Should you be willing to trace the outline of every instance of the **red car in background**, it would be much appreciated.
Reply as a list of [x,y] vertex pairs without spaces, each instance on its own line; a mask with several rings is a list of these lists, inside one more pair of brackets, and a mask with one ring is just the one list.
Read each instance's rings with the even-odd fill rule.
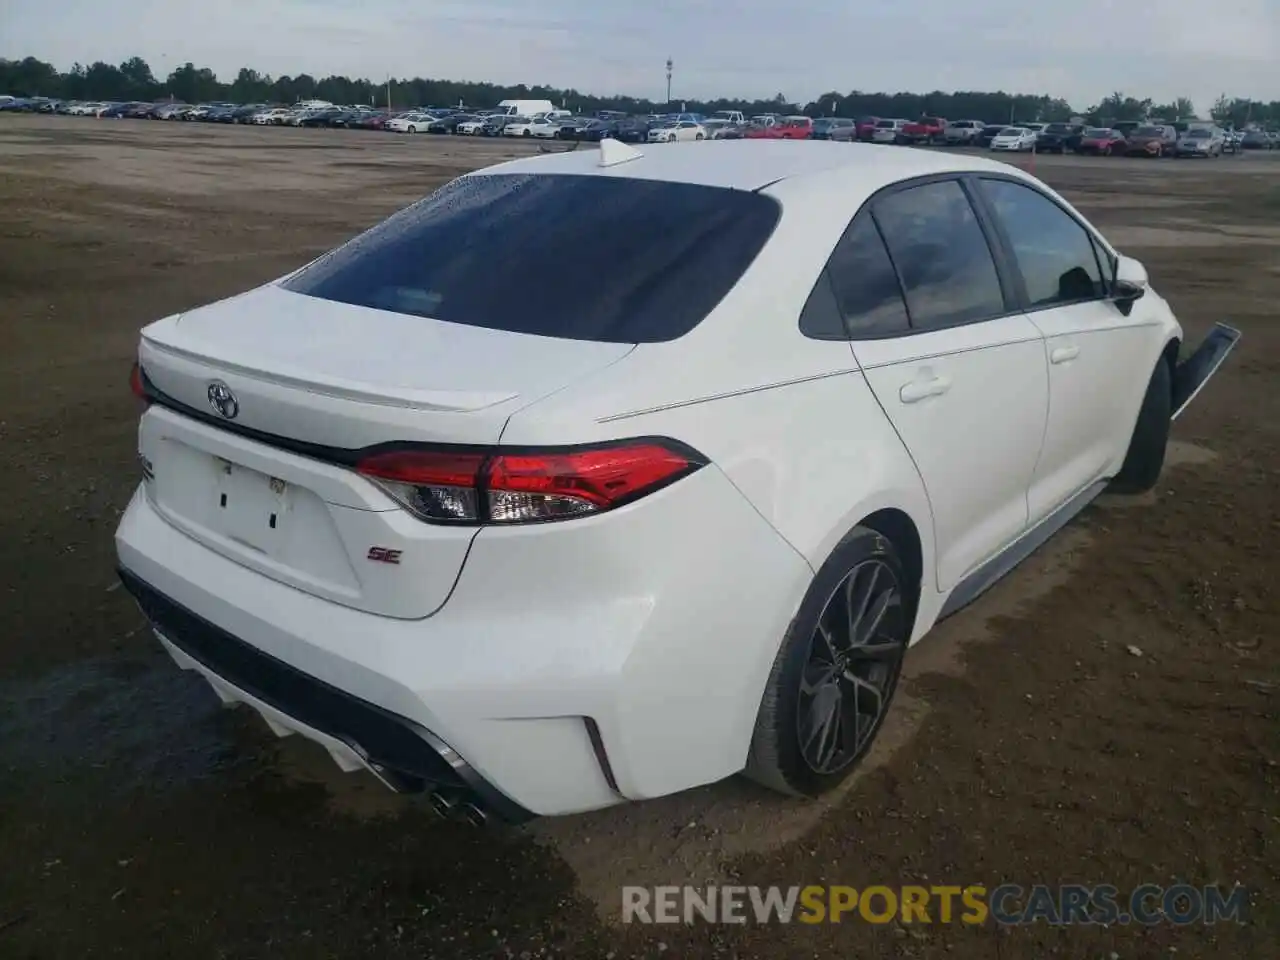
[[1080,142],[1079,152],[1083,154],[1110,155],[1114,154],[1121,155],[1125,153],[1127,142],[1123,134],[1116,129],[1091,127],[1085,130]]
[[791,116],[782,118],[775,123],[768,125],[758,125],[753,121],[752,125],[748,127],[744,135],[744,139],[788,139],[793,140],[808,139],[812,131],[813,122],[811,117],[804,116]]
[[908,123],[899,131],[899,142],[906,144],[929,144],[942,142],[947,124],[945,119],[938,117],[925,116],[914,122]]
[[867,142],[871,141],[876,125],[880,118],[871,116],[865,116],[857,119],[856,124],[856,138],[861,141]]

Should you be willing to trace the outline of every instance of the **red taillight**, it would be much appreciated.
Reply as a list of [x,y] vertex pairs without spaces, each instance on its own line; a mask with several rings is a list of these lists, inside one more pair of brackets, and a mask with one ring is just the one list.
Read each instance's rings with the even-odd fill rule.
[[566,519],[611,509],[646,495],[697,469],[706,462],[700,455],[676,443],[660,440],[637,440],[599,446],[540,451],[506,452],[500,449],[482,452],[402,448],[374,454],[358,463],[358,472],[373,479],[418,517],[437,522],[518,523]]
[[132,366],[130,374],[130,388],[135,397],[145,402],[150,402],[150,398],[146,389],[141,366],[136,361]]

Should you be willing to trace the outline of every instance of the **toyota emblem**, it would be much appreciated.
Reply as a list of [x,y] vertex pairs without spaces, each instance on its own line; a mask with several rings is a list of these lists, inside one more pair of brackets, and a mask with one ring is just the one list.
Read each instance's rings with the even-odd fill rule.
[[234,419],[238,414],[239,410],[238,401],[227,384],[221,381],[213,381],[208,384],[207,393],[209,404],[218,415],[229,420]]

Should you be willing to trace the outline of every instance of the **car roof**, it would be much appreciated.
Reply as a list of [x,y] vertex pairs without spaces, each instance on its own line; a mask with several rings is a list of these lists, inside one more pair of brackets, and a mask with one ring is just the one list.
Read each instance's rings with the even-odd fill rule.
[[476,171],[468,175],[507,174],[569,174],[669,181],[754,191],[777,182],[842,171],[850,177],[851,185],[871,190],[913,177],[950,172],[1008,171],[1008,165],[981,157],[867,144],[836,143],[825,141],[725,141],[720,140],[638,149],[639,158],[605,167],[599,166],[600,151],[577,149],[513,160]]

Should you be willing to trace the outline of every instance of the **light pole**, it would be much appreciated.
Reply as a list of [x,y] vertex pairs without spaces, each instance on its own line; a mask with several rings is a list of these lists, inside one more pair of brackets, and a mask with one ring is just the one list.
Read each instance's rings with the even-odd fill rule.
[[671,101],[671,89],[673,69],[673,60],[669,57],[666,61],[666,76],[667,90],[666,103],[669,105]]

